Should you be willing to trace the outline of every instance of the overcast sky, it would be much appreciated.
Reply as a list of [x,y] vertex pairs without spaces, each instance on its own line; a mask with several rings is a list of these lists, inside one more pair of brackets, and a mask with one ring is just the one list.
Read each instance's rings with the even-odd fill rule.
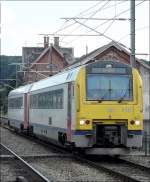
[[[67,21],[59,18],[66,17],[75,17],[108,18],[113,18],[115,15],[118,18],[130,18],[130,11],[127,11],[119,16],[117,15],[126,10],[130,9],[130,2],[125,0],[123,1],[103,1],[29,1],[23,1],[19,2],[15,1],[7,1],[1,2],[1,25],[2,29],[1,38],[1,55],[22,55],[22,46],[42,46],[43,38],[44,37],[38,34],[45,33],[53,33],[60,29],[58,33],[63,34],[83,34],[96,35],[97,33],[77,23],[75,24],[73,20]],[[101,20],[91,20],[87,21],[80,19],[76,20],[92,28],[101,33],[103,33],[110,38],[109,40],[102,36],[74,37],[66,36],[68,37],[60,37],[60,45],[66,47],[74,47],[74,53],[76,57],[85,54],[86,46],[88,47],[88,52],[89,52],[110,42],[111,39],[118,41],[124,44],[125,46],[130,47],[130,21],[109,21],[105,23]],[[136,0],[136,53],[149,53],[149,1],[142,1]],[[149,59],[149,56],[139,56],[142,58]],[[51,35],[50,40],[53,44],[53,38]],[[62,29],[67,26],[68,28]]]

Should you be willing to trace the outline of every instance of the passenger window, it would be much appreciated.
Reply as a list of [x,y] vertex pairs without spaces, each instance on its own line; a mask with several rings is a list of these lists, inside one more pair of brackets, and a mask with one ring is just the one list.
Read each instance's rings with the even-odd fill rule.
[[33,108],[49,109],[62,109],[63,107],[63,89],[58,89],[60,90],[51,91],[38,94],[34,95],[31,95],[30,100],[30,107]]

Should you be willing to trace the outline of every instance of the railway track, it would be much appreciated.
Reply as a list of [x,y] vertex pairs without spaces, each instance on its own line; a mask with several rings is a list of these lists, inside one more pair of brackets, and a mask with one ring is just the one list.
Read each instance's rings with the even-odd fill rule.
[[77,160],[81,161],[90,165],[98,169],[103,170],[121,179],[121,181],[136,182],[149,182],[150,180],[150,168],[134,163],[129,161],[118,158],[117,159],[113,157],[109,157],[102,159],[90,157],[80,156],[75,156]]
[[[43,146],[48,147],[46,148],[51,148],[53,151],[58,152],[60,153],[56,154],[55,153],[51,155],[52,154],[48,155],[42,155],[38,156],[37,157],[41,158],[39,157],[52,157],[50,156],[55,157],[71,157],[73,156],[69,151],[68,149],[60,147],[49,142],[44,141],[41,139],[37,138],[34,136],[27,135],[23,133],[17,132],[12,128],[8,127],[10,126],[4,125],[0,125],[4,128],[8,130],[14,134],[19,135],[19,136],[35,142],[42,145]],[[26,158],[30,157],[28,158],[32,157],[30,154],[30,156],[22,156]],[[37,156],[35,156],[32,156],[34,157],[36,157]]]
[[[0,146],[1,156],[0,155],[1,161],[1,165],[4,166],[9,165],[9,173],[11,170],[12,176],[12,178],[8,180],[10,181],[23,182],[49,182],[49,180],[45,177],[38,171],[35,169],[22,158],[15,153],[10,149],[3,144],[1,142]],[[7,177],[2,174],[4,173],[1,173],[1,180],[3,181],[7,180],[6,181],[9,179],[4,179]]]
[[[63,153],[72,158],[73,156],[73,158],[81,163],[84,163],[89,165],[87,166],[91,166],[98,170],[103,171],[112,176],[116,177],[116,179],[120,179],[121,181],[142,182],[149,182],[150,180],[150,168],[149,168],[133,162],[118,158],[118,159],[111,157],[107,157],[107,160],[103,160],[101,157],[99,160],[99,157],[92,157],[81,155],[75,153],[74,155],[70,154],[69,155],[69,151],[63,151],[65,150],[61,148],[39,140],[31,137],[27,137],[43,145],[51,148],[51,147],[55,150]],[[5,127],[8,129],[9,129],[9,127]],[[56,156],[51,156],[54,157]],[[23,137],[25,137],[24,135]]]

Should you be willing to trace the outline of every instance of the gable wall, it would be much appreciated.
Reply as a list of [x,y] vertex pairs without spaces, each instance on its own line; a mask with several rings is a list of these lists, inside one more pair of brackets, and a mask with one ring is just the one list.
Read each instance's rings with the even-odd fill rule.
[[98,59],[103,60],[110,60],[108,59],[113,60],[111,59],[115,60],[118,60],[123,63],[129,64],[129,56],[128,56],[123,53],[122,53],[116,49],[112,48],[109,48],[109,49],[100,54],[95,57],[98,61]]
[[[50,51],[48,51],[39,59],[37,63],[38,63],[38,64],[34,64],[31,68],[32,70],[28,72],[26,72],[25,79],[26,82],[30,83],[45,78],[44,76],[40,75],[40,73],[46,76],[50,76],[57,73],[58,72],[63,69],[65,64],[64,63],[64,58],[61,57],[63,56],[60,56],[58,52],[53,49],[52,50],[51,54],[50,55]],[[55,66],[52,68],[51,68],[48,66],[50,62],[52,64]],[[39,74],[34,72],[31,71],[35,71],[39,72]],[[48,63],[46,64],[39,64],[40,63]]]

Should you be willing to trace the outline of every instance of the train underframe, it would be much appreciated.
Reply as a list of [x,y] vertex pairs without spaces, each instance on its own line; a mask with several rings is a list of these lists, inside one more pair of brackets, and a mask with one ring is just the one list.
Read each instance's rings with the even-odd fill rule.
[[126,125],[125,124],[111,125],[107,125],[96,123],[93,126],[93,131],[85,134],[86,135],[76,135],[73,140],[75,141],[75,145],[78,147],[80,147],[80,146],[85,148],[85,153],[89,154],[114,155],[127,154],[132,151],[130,150],[133,149],[138,149],[142,147],[142,131],[138,131],[132,130],[133,131],[128,130]]
[[43,133],[39,133],[44,129],[40,127],[37,130],[34,126],[29,126],[28,130],[24,130],[23,123],[18,124],[18,122],[10,122],[9,125],[15,128],[20,130],[22,132],[27,132],[28,134],[32,134],[36,135],[45,140],[53,141],[54,143],[56,142],[61,145],[63,146],[70,147],[73,149],[77,149],[84,151],[84,153],[94,155],[92,154],[103,155],[121,155],[130,153],[132,151],[129,149],[138,149],[142,147],[142,131],[138,131],[134,130],[130,131],[125,124],[119,124],[115,125],[113,124],[105,125],[107,124],[94,123],[93,126],[93,130],[85,131],[80,131],[78,130],[72,131],[72,135],[71,140],[69,143],[67,140],[67,132],[63,131],[59,129],[54,133],[53,132],[53,137],[49,135],[50,136],[45,136],[49,133],[51,133],[51,131],[46,130],[46,135]]

